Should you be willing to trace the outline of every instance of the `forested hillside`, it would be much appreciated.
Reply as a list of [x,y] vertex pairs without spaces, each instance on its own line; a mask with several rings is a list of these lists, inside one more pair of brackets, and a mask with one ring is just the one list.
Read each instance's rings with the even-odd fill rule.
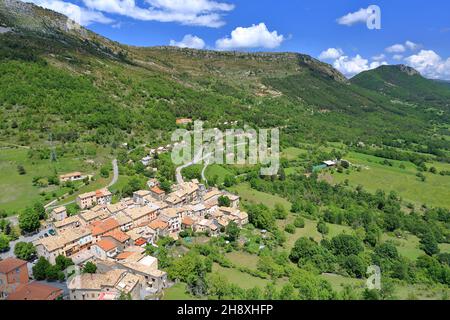
[[[147,48],[129,47],[110,41],[83,28],[67,29],[67,17],[27,4],[8,0],[0,2],[0,20],[4,30],[0,35],[0,68],[1,74],[0,93],[2,104],[2,140],[25,145],[44,144],[50,135],[60,143],[81,140],[106,145],[123,142],[142,142],[154,144],[167,140],[169,131],[174,128],[176,117],[190,117],[209,121],[206,125],[215,126],[226,121],[235,121],[266,127],[279,126],[284,128],[283,143],[289,146],[296,141],[344,141],[350,143],[361,141],[382,145],[401,141],[404,146],[432,144],[438,149],[449,149],[448,141],[441,138],[449,132],[442,124],[448,115],[448,107],[445,103],[450,91],[438,84],[429,99],[419,94],[408,95],[400,82],[396,101],[376,86],[370,86],[357,78],[350,82],[335,69],[308,56],[294,53],[263,53],[257,54],[205,51],[164,47]],[[439,108],[439,112],[423,112],[424,99]],[[412,108],[402,100],[419,104],[420,108]],[[431,81],[423,79],[420,86],[430,85]],[[394,70],[401,76],[403,72]]]

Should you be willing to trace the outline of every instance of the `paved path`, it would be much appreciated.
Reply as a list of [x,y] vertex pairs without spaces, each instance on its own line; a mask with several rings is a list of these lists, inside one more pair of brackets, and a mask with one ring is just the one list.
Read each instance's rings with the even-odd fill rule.
[[202,161],[202,160],[207,157],[205,156],[202,157],[203,149],[202,147],[197,154],[194,157],[193,161],[190,162],[181,166],[176,169],[176,179],[178,184],[180,184],[184,183],[184,180],[182,174],[182,170],[185,168],[189,167]]
[[[214,153],[210,153],[203,155],[202,156],[203,151],[203,147],[195,157],[194,155],[194,160],[177,168],[176,171],[176,179],[178,184],[180,184],[184,183],[184,180],[181,173],[183,169],[191,166],[211,157]],[[201,174],[203,180],[207,181],[205,174],[206,169],[209,164],[209,162],[207,159],[204,166]],[[235,146],[247,145],[246,141],[245,143],[236,144]],[[220,150],[219,148],[220,152],[224,150],[223,146]]]
[[112,181],[108,184],[107,188],[111,187],[117,183],[119,176],[119,171],[118,166],[117,159],[115,159],[112,161],[113,171],[113,177]]

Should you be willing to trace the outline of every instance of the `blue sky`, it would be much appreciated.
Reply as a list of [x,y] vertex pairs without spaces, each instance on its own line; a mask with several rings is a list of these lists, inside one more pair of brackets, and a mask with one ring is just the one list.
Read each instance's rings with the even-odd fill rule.
[[[450,80],[450,2],[439,0],[384,0],[360,1],[352,0],[236,0],[26,0],[65,14],[96,32],[121,43],[141,46],[170,45],[185,46],[204,49],[253,51],[291,51],[309,54],[334,66],[349,77],[359,72],[385,64],[407,64],[417,68],[424,76]],[[381,11],[381,30],[371,30],[366,26],[367,8],[371,5],[377,5]]]

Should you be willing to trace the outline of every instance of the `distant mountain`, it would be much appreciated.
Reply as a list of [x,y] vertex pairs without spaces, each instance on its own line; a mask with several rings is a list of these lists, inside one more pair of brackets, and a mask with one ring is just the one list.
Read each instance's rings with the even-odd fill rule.
[[[45,145],[50,132],[54,141],[61,143],[93,142],[100,145],[107,145],[130,141],[156,143],[169,139],[177,117],[188,117],[205,120],[209,126],[218,126],[225,122],[236,121],[258,127],[284,127],[283,138],[288,145],[302,141],[360,141],[381,143],[393,140],[415,141],[436,140],[439,148],[447,142],[430,134],[434,128],[430,123],[447,123],[448,113],[422,112],[430,106],[443,110],[448,107],[448,86],[422,78],[415,70],[404,67],[384,67],[358,75],[349,81],[336,69],[307,55],[296,53],[258,53],[224,52],[164,47],[141,47],[127,46],[110,40],[75,24],[63,15],[26,3],[14,0],[0,0],[0,139],[22,144]],[[418,106],[413,108],[405,101],[412,101]]]
[[404,65],[393,65],[391,66],[381,66],[376,69],[360,73],[351,79],[351,83],[364,88],[375,91],[390,97],[429,107],[434,107],[450,111],[450,84],[433,80],[427,79],[421,76],[419,72],[412,68]]

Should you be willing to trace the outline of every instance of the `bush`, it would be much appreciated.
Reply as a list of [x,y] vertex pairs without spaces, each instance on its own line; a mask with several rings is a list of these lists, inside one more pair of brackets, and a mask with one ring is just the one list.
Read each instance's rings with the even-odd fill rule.
[[286,225],[284,229],[287,233],[294,234],[295,234],[296,229],[295,225],[291,224],[287,224],[289,225]]
[[305,222],[303,218],[301,217],[296,217],[294,221],[294,226],[297,228],[304,228],[305,226]]

